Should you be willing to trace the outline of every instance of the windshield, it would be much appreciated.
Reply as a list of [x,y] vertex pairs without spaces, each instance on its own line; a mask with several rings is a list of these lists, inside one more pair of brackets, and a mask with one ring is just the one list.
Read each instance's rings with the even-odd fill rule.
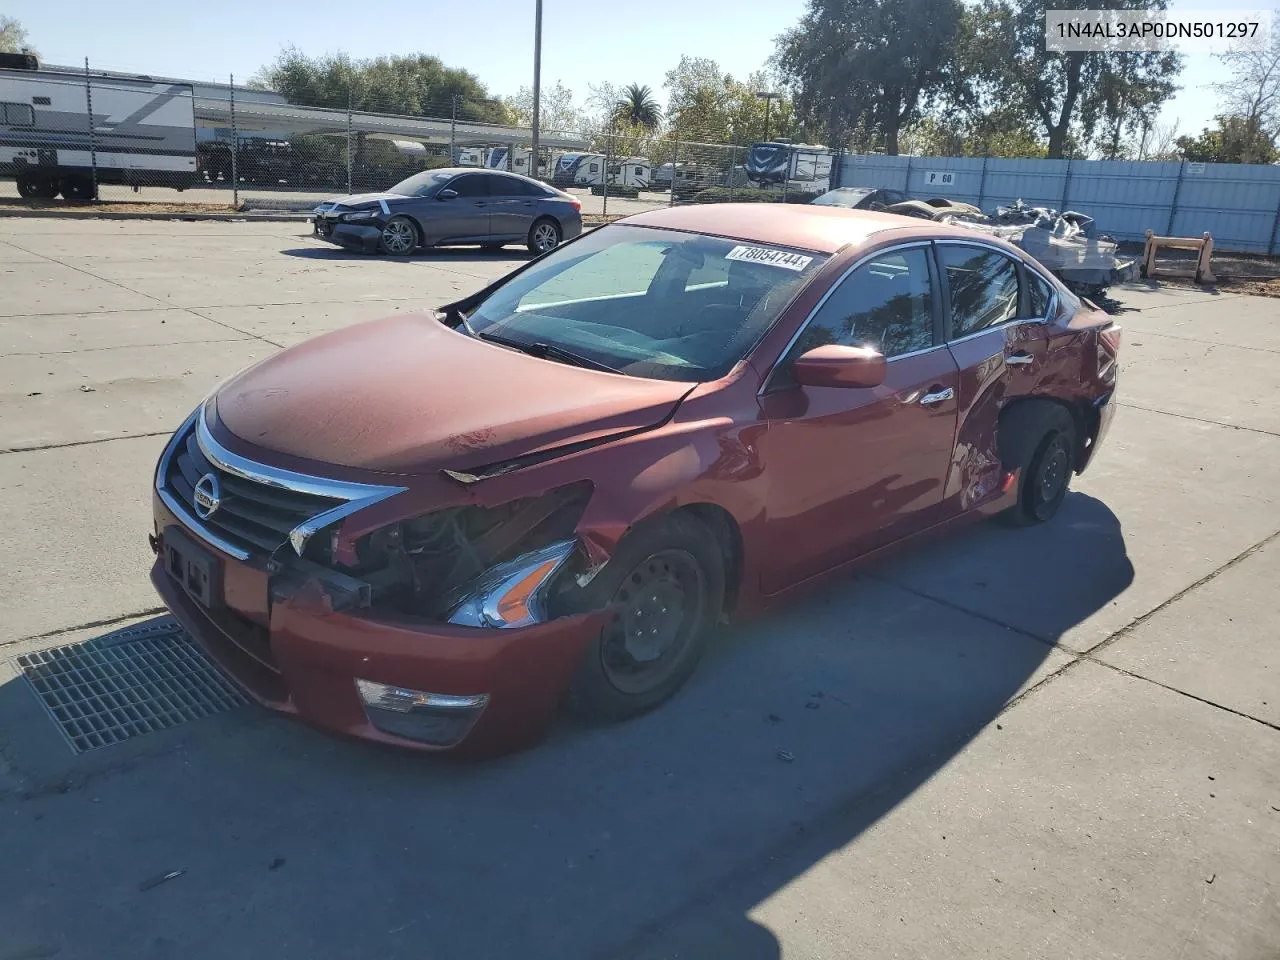
[[425,171],[411,176],[391,187],[387,192],[404,196],[417,197],[429,196],[445,182],[449,180],[455,174],[439,171]]
[[807,251],[634,226],[612,225],[597,230],[542,259],[497,289],[467,316],[473,332],[529,346],[546,345],[631,376],[700,382],[722,377],[746,355],[826,257]]
[[813,204],[824,205],[851,206],[867,196],[873,191],[869,189],[855,188],[839,188],[821,195],[812,201]]

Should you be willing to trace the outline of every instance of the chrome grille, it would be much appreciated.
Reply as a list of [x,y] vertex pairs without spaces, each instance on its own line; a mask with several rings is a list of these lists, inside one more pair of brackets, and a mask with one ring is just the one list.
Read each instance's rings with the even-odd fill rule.
[[341,499],[314,495],[276,487],[234,475],[212,464],[200,448],[193,427],[176,449],[170,462],[166,482],[170,490],[194,513],[194,487],[204,475],[212,473],[218,478],[222,493],[221,504],[213,515],[201,522],[219,535],[247,549],[255,549],[270,553],[286,543],[290,532],[302,522],[345,502]]
[[194,413],[169,442],[157,468],[157,493],[168,508],[190,531],[215,548],[242,560],[254,553],[272,553],[288,543],[301,554],[311,535],[356,511],[404,491],[406,487],[341,481],[297,473],[249,460],[220,445],[203,422],[203,408]]

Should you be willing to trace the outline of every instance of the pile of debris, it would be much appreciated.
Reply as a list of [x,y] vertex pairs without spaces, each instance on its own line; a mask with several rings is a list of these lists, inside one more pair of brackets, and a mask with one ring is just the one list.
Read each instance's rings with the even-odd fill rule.
[[1105,235],[1098,235],[1094,218],[1076,211],[1061,212],[1047,207],[1029,206],[1020,199],[1011,205],[998,207],[994,214],[984,214],[968,204],[954,204],[949,208],[933,202],[915,202],[922,212],[896,209],[908,204],[897,204],[889,211],[921,216],[926,208],[934,220],[968,228],[997,237],[1018,246],[1057,276],[1077,294],[1092,298],[1100,298],[1111,285],[1137,279],[1139,266],[1136,259],[1118,259],[1115,239]]
[[955,223],[1000,237],[1024,250],[1057,276],[1077,294],[1098,298],[1113,284],[1137,279],[1138,263],[1133,259],[1117,259],[1117,244],[1111,236],[1098,235],[1095,220],[1086,214],[1075,211],[1059,212],[1050,208],[1029,206],[1020,200],[1011,205],[998,207],[995,214],[979,221],[973,218],[955,218]]

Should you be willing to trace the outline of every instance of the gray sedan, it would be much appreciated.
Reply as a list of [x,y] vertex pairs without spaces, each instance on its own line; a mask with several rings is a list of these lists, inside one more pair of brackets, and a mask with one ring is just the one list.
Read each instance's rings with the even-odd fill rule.
[[418,248],[451,245],[479,245],[488,250],[518,242],[526,244],[532,253],[542,254],[579,235],[582,229],[581,204],[576,197],[529,178],[504,172],[461,168],[447,168],[417,173],[384,192],[353,195],[322,203],[312,211],[316,236],[344,246],[392,255],[408,255]]

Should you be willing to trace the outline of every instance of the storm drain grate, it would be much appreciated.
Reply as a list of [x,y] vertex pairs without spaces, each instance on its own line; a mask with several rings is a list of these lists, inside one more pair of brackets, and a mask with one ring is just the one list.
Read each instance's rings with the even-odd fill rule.
[[164,729],[244,705],[248,701],[197,648],[178,624],[168,620],[124,629],[80,643],[49,649],[18,657],[17,665],[76,753],[106,746],[146,733]]

